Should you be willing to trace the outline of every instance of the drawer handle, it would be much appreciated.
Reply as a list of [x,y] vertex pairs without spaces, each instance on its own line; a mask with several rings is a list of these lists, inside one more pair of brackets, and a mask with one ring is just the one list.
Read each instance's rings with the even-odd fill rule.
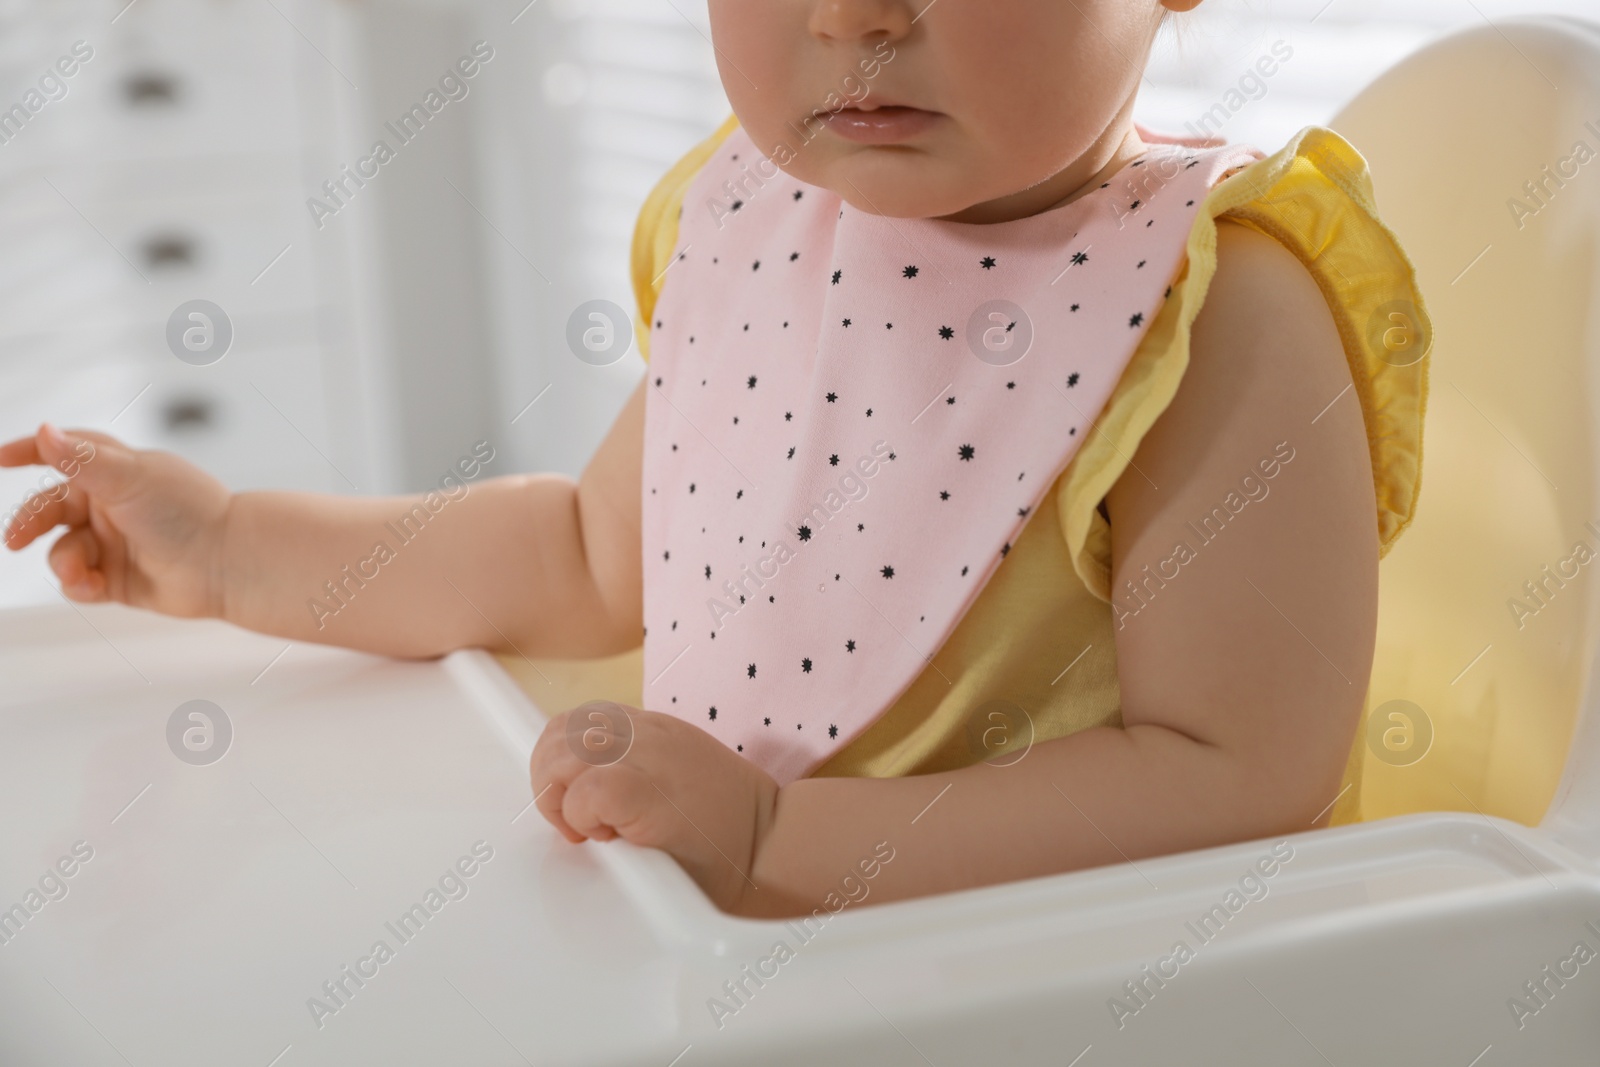
[[198,257],[195,242],[187,237],[179,235],[159,235],[147,239],[143,244],[142,251],[147,266],[153,269],[190,268],[194,266]]
[[159,107],[172,106],[177,102],[178,88],[176,80],[167,74],[156,72],[136,72],[125,77],[122,85],[125,101],[132,107],[154,106]]
[[213,427],[215,420],[215,406],[210,399],[195,397],[180,397],[169,400],[164,407],[162,414],[164,424],[167,432],[176,433],[207,430]]

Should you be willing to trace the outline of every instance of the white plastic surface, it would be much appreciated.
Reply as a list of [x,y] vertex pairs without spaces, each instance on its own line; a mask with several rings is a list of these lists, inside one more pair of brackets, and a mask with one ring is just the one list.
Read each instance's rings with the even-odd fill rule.
[[[0,950],[0,1062],[10,1067],[67,1064],[627,1064],[854,1063],[894,1064],[1405,1063],[1486,1063],[1594,1064],[1600,1045],[1600,960],[1585,965],[1519,1030],[1507,1002],[1582,941],[1600,950],[1600,871],[1536,829],[1460,815],[1414,817],[1288,838],[1293,854],[1235,914],[1226,895],[1274,843],[1257,842],[902,904],[849,907],[802,938],[793,924],[732,920],[715,911],[667,858],[623,845],[568,846],[531,809],[524,759],[541,719],[487,655],[411,663],[282,642],[217,624],[62,604],[0,616],[0,908],[19,901],[80,840],[95,852]],[[235,729],[227,755],[206,767],[181,762],[167,744],[168,717],[197,697],[220,705]],[[495,851],[405,944],[388,927],[481,840]],[[383,939],[395,953],[319,1027],[307,1002]],[[707,1004],[781,940],[795,952],[718,1027]],[[1109,1006],[1180,940],[1195,952],[1120,1028]],[[937,808],[890,841],[900,851],[938,836]],[[1220,903],[1229,917],[1207,943],[1186,926]]]

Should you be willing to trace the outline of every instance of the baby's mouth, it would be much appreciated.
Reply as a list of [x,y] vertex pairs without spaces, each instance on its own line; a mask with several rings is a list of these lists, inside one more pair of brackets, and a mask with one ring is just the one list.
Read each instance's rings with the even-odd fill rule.
[[895,144],[910,140],[928,131],[943,117],[940,113],[903,105],[860,107],[854,106],[845,108],[830,116],[827,122],[828,129],[842,138],[857,143],[875,145]]

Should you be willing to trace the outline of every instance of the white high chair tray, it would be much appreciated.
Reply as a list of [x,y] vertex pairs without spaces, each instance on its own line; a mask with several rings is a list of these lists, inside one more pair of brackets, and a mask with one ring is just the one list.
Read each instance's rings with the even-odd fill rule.
[[[1277,841],[1254,842],[901,904],[850,907],[814,927],[731,919],[716,912],[668,858],[622,844],[569,846],[532,810],[525,761],[543,718],[486,653],[462,652],[432,663],[395,661],[111,607],[61,605],[0,614],[0,930],[0,1064],[30,1065],[671,1064],[805,1063],[940,1064],[1593,1064],[1600,1060],[1600,960],[1572,961],[1578,941],[1600,952],[1600,883],[1595,866],[1539,830],[1474,816],[1430,815],[1287,837],[1293,855],[1232,908],[1228,894]],[[225,755],[206,765],[182,761],[168,738],[173,711],[190,700],[213,701],[232,724]],[[887,838],[897,852],[939,846],[938,806]],[[1548,995],[1536,1001],[1523,983],[1543,981]],[[1511,997],[1539,1009],[1517,1018]],[[1181,939],[1193,958],[1168,957]],[[781,940],[793,958],[770,962]],[[1143,1003],[1124,983],[1145,981]]]

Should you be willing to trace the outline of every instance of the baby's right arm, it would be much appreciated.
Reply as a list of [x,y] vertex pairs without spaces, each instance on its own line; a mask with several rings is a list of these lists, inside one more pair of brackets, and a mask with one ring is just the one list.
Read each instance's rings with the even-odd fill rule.
[[0,467],[48,464],[68,475],[67,487],[32,495],[3,532],[7,546],[18,550],[61,524],[69,529],[50,549],[49,561],[67,596],[77,602],[116,601],[173,615],[219,617],[247,628],[298,640],[336,644],[390,655],[424,657],[473,646],[534,656],[587,658],[633,649],[642,638],[640,498],[644,395],[641,381],[579,480],[552,474],[506,476],[473,483],[400,539],[394,530],[422,497],[354,498],[287,492],[232,493],[204,472],[170,453],[134,450],[103,434],[41,427],[37,434],[0,445]]

